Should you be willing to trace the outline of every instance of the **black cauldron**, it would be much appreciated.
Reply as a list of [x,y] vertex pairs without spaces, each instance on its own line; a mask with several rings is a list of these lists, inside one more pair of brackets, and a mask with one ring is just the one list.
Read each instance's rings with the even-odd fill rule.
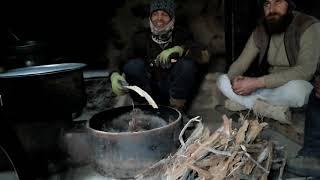
[[[87,127],[90,140],[89,140],[92,151],[92,162],[95,169],[101,174],[108,177],[119,178],[132,178],[146,168],[162,159],[167,157],[170,153],[174,153],[178,147],[178,138],[181,128],[181,113],[177,110],[170,107],[163,106],[159,106],[159,109],[155,109],[148,105],[138,105],[134,107],[140,109],[145,113],[158,116],[168,122],[168,124],[164,126],[144,131],[134,132],[105,132],[100,130],[104,123],[120,116],[121,115],[131,111],[133,107],[129,106],[121,107],[108,110],[99,113],[93,116],[89,121]],[[175,119],[171,122],[168,121],[173,119],[171,118]]]
[[37,66],[47,64],[48,64],[50,59],[49,54],[48,44],[46,42],[40,41],[28,40],[24,41],[20,40],[19,41],[15,41],[15,43],[8,46],[8,56],[5,62],[4,63],[5,68],[8,69],[21,68],[19,67]]
[[60,64],[55,64],[35,66],[13,69],[3,73],[0,73],[0,87],[1,103],[3,107],[3,112],[7,115],[9,119],[16,120],[50,119],[50,118],[60,114],[69,115],[71,121],[72,114],[81,112],[86,103],[86,97],[83,76],[83,68],[87,65],[80,63],[64,63]]

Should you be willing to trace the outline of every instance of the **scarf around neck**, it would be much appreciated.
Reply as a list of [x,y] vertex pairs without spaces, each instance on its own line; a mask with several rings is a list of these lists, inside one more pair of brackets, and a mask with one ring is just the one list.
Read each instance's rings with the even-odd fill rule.
[[150,19],[149,20],[150,27],[152,34],[152,40],[161,46],[165,46],[170,42],[172,41],[172,31],[173,33],[175,19],[173,18],[166,26],[162,28],[158,28],[154,26]]

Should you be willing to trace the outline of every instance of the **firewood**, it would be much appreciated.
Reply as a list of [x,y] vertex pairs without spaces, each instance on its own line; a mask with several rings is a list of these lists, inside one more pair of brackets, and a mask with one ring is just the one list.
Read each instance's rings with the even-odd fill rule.
[[287,159],[287,152],[284,152],[284,158],[282,159],[282,163],[280,169],[278,178],[279,180],[282,179],[283,174]]
[[222,116],[223,120],[223,128],[224,126],[223,131],[224,133],[227,137],[229,139],[231,135],[232,120],[230,119],[225,115]]
[[205,147],[206,150],[215,154],[220,155],[227,156],[231,156],[231,152],[227,151],[221,151],[211,148],[207,148]]
[[[267,158],[269,154],[269,149],[270,148],[266,147],[262,150],[262,153],[260,150],[260,153],[257,158],[256,162],[260,164],[266,159],[267,159]],[[248,162],[244,168],[244,173],[248,175],[252,173],[253,170],[256,166],[257,165],[253,162]]]
[[[270,144],[269,142],[267,149],[268,147],[268,157],[266,165],[265,169],[266,168],[269,172],[270,170],[272,165],[273,153],[273,145],[271,141]],[[267,180],[268,178],[267,174],[264,174],[261,178],[261,180]]]
[[196,162],[195,161],[195,165],[201,168],[210,167],[218,164],[216,163],[220,161],[221,161],[221,159],[225,157],[222,156],[209,156],[200,161]]
[[251,121],[249,125],[249,129],[246,136],[246,143],[248,144],[253,142],[261,131],[261,130],[269,124],[265,123],[259,123],[258,120],[253,120],[255,121]]
[[[186,142],[181,143],[181,147],[174,155],[167,158],[158,165],[158,169],[162,172],[158,172],[157,175],[161,174],[161,176],[153,179],[169,179],[175,180],[192,177],[196,174],[198,179],[211,179],[215,180],[226,179],[267,179],[273,163],[274,155],[275,151],[282,151],[285,149],[274,147],[276,144],[271,141],[263,139],[259,135],[263,129],[267,126],[267,123],[261,123],[257,120],[250,120],[244,119],[242,122],[242,126],[238,129],[232,129],[232,122],[227,116],[222,116],[223,122],[222,126],[212,133],[207,128],[203,126],[202,122],[199,122],[195,130],[187,140]],[[157,166],[153,166],[153,169],[145,172],[142,174],[149,174],[157,168]],[[139,175],[140,179],[147,176]],[[275,153],[279,155],[283,153]]]
[[198,174],[206,179],[213,179],[213,176],[207,171],[200,168],[189,163],[187,163],[187,167],[191,169],[196,171],[197,173],[198,171]]
[[[246,163],[244,162],[240,162],[235,164],[236,166],[232,169],[231,170],[227,176],[227,178],[230,178],[232,176],[237,176],[238,175],[241,167],[244,167],[242,166]],[[241,178],[239,177],[238,177],[239,179]],[[236,174],[237,174],[237,175],[233,175]],[[238,173],[236,173],[237,171]]]
[[209,170],[209,171],[215,178],[216,179],[222,179],[226,177],[228,173],[229,166],[237,154],[237,152],[234,152],[230,157],[224,158],[228,160],[226,161],[224,160],[220,161],[220,163],[216,166],[212,166]]
[[[219,137],[222,134],[218,131],[217,131],[209,137],[209,139],[199,146],[197,150],[193,153],[191,154],[191,158],[193,159],[197,159],[202,155],[208,151],[203,148],[210,146],[210,144],[214,143]],[[222,127],[221,129],[223,129]]]
[[249,124],[248,120],[245,120],[242,126],[239,130],[236,137],[236,143],[239,144],[243,143],[245,139],[245,135],[248,129]]
[[269,170],[265,169],[262,165],[253,158],[252,157],[251,155],[246,152],[246,150],[245,146],[241,145],[241,147],[247,157],[256,165],[266,173],[268,174],[269,172]]
[[184,142],[182,137],[185,131],[189,126],[192,122],[201,122],[201,119],[198,115],[197,117],[190,119],[185,126],[184,126],[179,135],[179,140],[182,146],[182,148],[185,148],[185,142]]

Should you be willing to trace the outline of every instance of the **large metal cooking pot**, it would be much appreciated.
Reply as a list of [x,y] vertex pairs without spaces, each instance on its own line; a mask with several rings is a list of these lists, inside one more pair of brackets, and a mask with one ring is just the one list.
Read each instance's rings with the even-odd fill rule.
[[82,110],[86,103],[86,97],[83,78],[83,68],[87,65],[80,63],[64,63],[60,64],[56,64],[36,66],[21,68],[16,68],[0,74],[0,88],[1,102],[4,108],[4,112],[12,119],[19,119],[21,120],[29,118],[34,119],[40,118],[47,119],[53,116],[61,114],[69,114],[71,118],[72,113],[77,113]]
[[18,68],[23,67],[41,65],[47,64],[49,61],[49,57],[48,44],[44,42],[38,41],[22,41],[20,40],[15,42],[15,43],[8,46],[8,55],[7,59],[4,63],[5,67],[8,69]]
[[90,119],[87,127],[91,145],[93,158],[92,161],[95,169],[104,176],[116,178],[132,178],[139,173],[156,162],[167,157],[170,153],[174,153],[177,149],[178,145],[178,138],[181,127],[181,113],[174,108],[163,106],[159,106],[159,111],[148,105],[138,105],[134,108],[138,108],[149,114],[155,115],[162,118],[166,121],[173,118],[173,121],[164,126],[144,131],[134,132],[122,132],[118,133],[112,132],[105,132],[100,130],[104,123],[132,110],[132,106],[119,107],[101,112],[95,115]]

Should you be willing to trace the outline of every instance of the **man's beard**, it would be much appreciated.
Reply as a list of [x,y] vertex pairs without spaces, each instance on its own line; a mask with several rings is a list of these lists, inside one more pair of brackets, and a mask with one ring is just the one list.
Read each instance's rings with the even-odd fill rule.
[[[267,29],[270,34],[282,33],[282,32],[286,31],[287,28],[291,22],[293,17],[292,13],[287,13],[284,15],[279,15],[278,13],[275,13],[271,14],[267,17],[264,18]],[[277,19],[272,18],[272,16],[279,16],[279,18]]]

